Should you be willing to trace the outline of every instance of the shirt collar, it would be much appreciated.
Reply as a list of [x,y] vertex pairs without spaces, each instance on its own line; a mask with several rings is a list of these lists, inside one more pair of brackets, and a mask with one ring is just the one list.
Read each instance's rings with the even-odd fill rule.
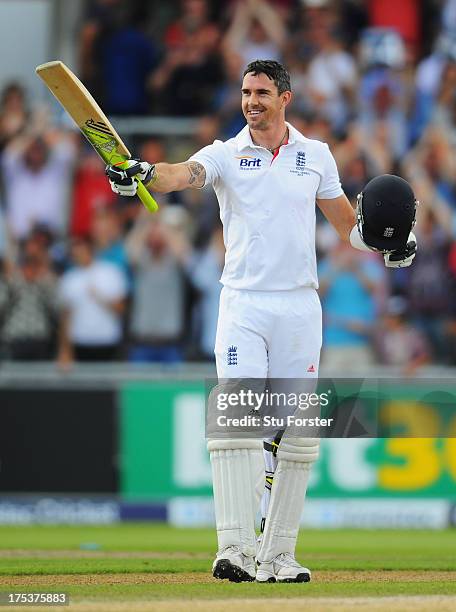
[[[239,152],[246,148],[262,148],[253,143],[248,125],[246,125],[237,135],[235,138],[237,143],[237,147]],[[307,139],[295,128],[290,124],[287,121],[286,124],[289,130],[288,144],[294,144],[297,142],[305,142]]]

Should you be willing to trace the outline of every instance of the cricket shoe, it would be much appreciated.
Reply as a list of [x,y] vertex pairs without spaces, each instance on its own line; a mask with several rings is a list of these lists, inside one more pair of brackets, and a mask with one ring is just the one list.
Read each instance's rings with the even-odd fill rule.
[[240,550],[239,546],[232,545],[226,547],[221,551],[218,552],[212,568],[213,576],[218,579],[227,579],[232,582],[251,582],[255,580],[256,571],[255,566],[255,561],[254,557],[244,555]]
[[311,578],[311,574],[310,570],[304,567],[300,566],[291,553],[282,553],[269,562],[257,562],[256,582],[271,583],[277,582],[292,583],[310,582]]

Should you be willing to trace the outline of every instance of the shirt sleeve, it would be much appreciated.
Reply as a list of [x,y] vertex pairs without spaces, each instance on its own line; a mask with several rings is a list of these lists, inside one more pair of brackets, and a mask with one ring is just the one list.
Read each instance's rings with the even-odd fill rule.
[[333,199],[343,195],[343,191],[341,185],[337,168],[336,163],[332,154],[329,149],[328,145],[324,142],[323,157],[323,169],[319,187],[317,194],[317,198],[324,199]]
[[224,171],[226,157],[225,156],[224,143],[217,139],[214,143],[205,147],[190,157],[189,161],[196,161],[200,163],[204,166],[206,173],[206,178],[204,186],[211,184],[223,175]]

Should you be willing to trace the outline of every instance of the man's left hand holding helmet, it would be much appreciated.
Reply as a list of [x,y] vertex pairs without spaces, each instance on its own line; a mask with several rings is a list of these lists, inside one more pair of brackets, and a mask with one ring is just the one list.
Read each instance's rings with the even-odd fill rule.
[[377,251],[383,254],[386,267],[395,268],[401,268],[410,266],[417,252],[417,240],[415,235],[412,231],[416,220],[416,209],[418,202],[409,183],[400,177],[388,174],[384,174],[372,179],[358,196],[357,201],[357,223],[353,228],[350,235],[350,241],[353,247],[365,251]]

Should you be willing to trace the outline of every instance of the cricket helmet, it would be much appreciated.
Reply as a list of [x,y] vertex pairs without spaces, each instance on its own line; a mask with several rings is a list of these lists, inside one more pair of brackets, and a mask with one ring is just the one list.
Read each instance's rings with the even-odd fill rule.
[[416,221],[416,208],[418,204],[413,191],[409,183],[399,176],[385,174],[376,177],[368,182],[364,189],[357,197],[357,219],[358,229],[366,245],[376,250],[386,252],[400,250],[405,248],[411,231]]

